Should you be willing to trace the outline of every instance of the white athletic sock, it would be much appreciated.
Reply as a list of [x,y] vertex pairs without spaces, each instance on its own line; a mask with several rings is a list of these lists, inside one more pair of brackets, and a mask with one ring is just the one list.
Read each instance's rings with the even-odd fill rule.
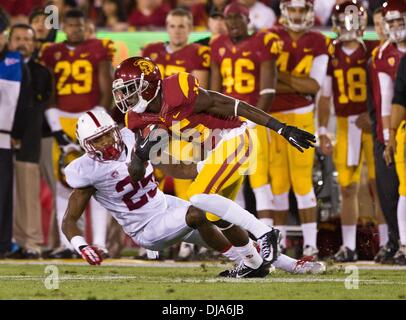
[[388,228],[387,224],[380,224],[378,225],[379,235],[379,247],[384,246],[387,244],[388,240]]
[[260,218],[259,220],[265,224],[266,225],[270,227],[273,227],[273,219],[271,218]]
[[254,269],[256,269],[260,267],[263,261],[262,257],[261,257],[256,248],[253,244],[253,241],[250,239],[248,244],[244,246],[239,247],[235,247],[235,249],[240,255],[245,265]]
[[274,228],[280,230],[281,234],[281,238],[280,245],[282,248],[286,248],[287,244],[286,243],[287,237],[287,233],[286,226],[284,225],[275,225]]
[[356,225],[342,225],[342,231],[343,245],[351,250],[355,250],[356,246]]
[[273,197],[270,185],[266,183],[266,185],[253,189],[256,201],[256,207],[257,211],[270,210],[274,209],[273,208],[272,201]]
[[397,214],[399,231],[401,245],[406,245],[406,196],[400,196],[399,198],[397,210]]
[[308,245],[315,248],[317,247],[317,223],[315,222],[311,222],[313,223],[309,223],[301,224],[303,235],[303,241],[304,247]]
[[242,227],[254,235],[257,239],[261,237],[266,233],[272,230],[272,229],[257,219],[256,217],[246,210],[242,208],[232,200],[226,198],[216,194],[199,194],[191,197],[190,201],[192,205],[200,209],[214,214],[226,221]]
[[92,197],[90,201],[91,217],[91,222],[93,239],[93,244],[94,244],[103,248],[106,248],[106,239],[108,216],[108,211],[104,208]]
[[278,258],[273,264],[274,267],[285,271],[288,272],[293,272],[297,262],[297,260],[290,257],[286,255],[282,254],[278,257]]
[[242,256],[241,258],[240,254],[236,248],[237,247],[231,246],[229,249],[224,252],[222,252],[222,255],[226,257],[230,260],[238,264],[242,261]]

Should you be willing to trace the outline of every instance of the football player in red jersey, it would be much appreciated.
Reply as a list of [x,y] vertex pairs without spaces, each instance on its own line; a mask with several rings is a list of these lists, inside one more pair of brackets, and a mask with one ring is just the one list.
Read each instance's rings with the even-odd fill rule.
[[[111,63],[113,51],[113,45],[111,41],[94,39],[85,40],[85,18],[81,11],[73,9],[64,14],[63,27],[67,37],[67,41],[46,46],[41,53],[41,60],[51,71],[54,76],[56,92],[54,102],[46,112],[47,119],[56,141],[53,148],[53,157],[55,172],[55,176],[58,176],[58,163],[61,153],[66,154],[73,150],[80,149],[75,142],[75,132],[77,119],[85,112],[94,109],[110,108],[111,102],[111,85],[112,81],[111,70]],[[72,255],[73,249],[60,229],[70,190],[59,182],[56,187],[57,193],[56,199],[57,217],[62,247],[55,251],[51,256],[57,258],[68,257]],[[101,247],[105,247],[107,218],[104,211],[96,202],[92,200],[93,235]]]
[[[255,147],[254,138],[250,133],[245,123],[241,123],[240,116],[276,131],[300,151],[313,146],[314,136],[300,129],[281,123],[264,112],[246,103],[200,87],[196,78],[184,72],[161,80],[158,67],[147,58],[133,57],[124,61],[117,67],[113,84],[113,94],[117,107],[126,113],[126,126],[133,130],[141,129],[150,124],[158,124],[166,127],[173,137],[179,137],[188,141],[192,137],[197,137],[196,143],[203,143],[211,148],[210,152],[197,164],[190,166],[179,164],[165,164],[166,169],[172,176],[195,178],[188,190],[189,201],[196,207],[207,212],[221,212],[220,218],[228,219],[231,211],[238,212],[239,221],[234,223],[250,231],[259,241],[264,259],[268,262],[277,258],[279,232],[258,221],[254,226],[249,223],[249,213],[232,201],[241,184],[244,173],[250,169],[250,155]],[[259,266],[256,260],[257,252],[253,251],[248,238],[243,244],[240,235],[243,230],[227,224],[224,233],[233,245],[242,246],[247,249],[246,253],[254,259],[253,263]],[[141,144],[141,148],[147,148],[148,142]],[[217,133],[221,140],[215,139]],[[220,226],[225,227],[220,220]],[[242,266],[243,270],[249,266]]]
[[[210,89],[244,101],[265,111],[269,108],[274,97],[276,82],[276,60],[279,49],[278,35],[270,32],[259,32],[249,35],[248,31],[249,17],[249,8],[234,1],[224,9],[224,16],[229,33],[219,36],[212,41],[211,46],[212,57],[211,62],[211,82]],[[259,217],[265,216],[272,208],[272,198],[268,170],[268,149],[267,128],[259,126],[254,128],[259,140],[256,171],[249,176],[250,183],[256,198],[256,207]],[[263,222],[272,226],[272,220],[263,218]]]
[[[338,180],[341,188],[342,202],[341,214],[343,245],[335,256],[335,260],[339,262],[357,261],[356,244],[356,228],[358,217],[358,192],[363,162],[365,157],[368,167],[369,184],[374,196],[376,192],[375,169],[373,151],[373,142],[367,110],[367,63],[375,42],[364,42],[362,37],[367,24],[367,15],[366,10],[359,1],[353,0],[334,6],[332,15],[333,29],[337,34],[337,39],[332,42],[329,47],[330,57],[326,79],[323,85],[318,107],[320,145],[322,153],[330,156],[333,152],[332,143],[327,131],[327,126],[329,122],[330,100],[332,96],[337,120],[337,141],[334,152],[334,160],[338,175]],[[379,201],[376,201],[375,210],[379,225],[380,239],[380,246],[385,246],[387,242],[387,227],[381,211]]]
[[[392,107],[392,98],[388,101],[383,100],[386,95],[382,94],[381,110],[382,120],[383,136],[386,146],[384,153],[386,164],[393,167],[394,161],[399,183],[398,193],[399,197],[397,204],[397,216],[400,241],[400,246],[394,257],[394,263],[404,265],[406,264],[406,177],[405,154],[405,134],[406,120],[403,107],[398,104],[395,97]],[[385,4],[383,9],[385,24],[385,30],[389,35],[389,39],[396,47],[398,56],[388,58],[393,58],[393,67],[386,77],[382,75],[383,69],[378,74],[379,80],[389,83],[390,87],[382,87],[380,88],[390,90],[391,95],[393,96],[395,89],[394,83],[395,79],[394,73],[399,72],[405,72],[398,69],[400,58],[406,54],[406,1],[392,1]],[[386,61],[391,65],[390,59]],[[381,87],[383,82],[380,82]]]
[[383,157],[384,150],[390,139],[390,122],[391,106],[394,89],[394,81],[399,63],[400,59],[406,52],[405,24],[404,17],[406,10],[406,3],[401,0],[393,0],[383,5],[383,13],[385,32],[389,39],[381,45],[374,49],[369,67],[369,79],[373,103],[369,104],[373,127],[373,131],[375,139],[374,144],[374,149],[378,195],[380,199],[382,210],[388,224],[390,245],[387,249],[386,255],[392,262],[398,248],[399,234],[398,222],[399,223],[397,216],[399,194],[401,190],[395,166],[391,165],[387,166]]
[[[312,0],[282,0],[280,4],[282,26],[275,27],[270,30],[279,36],[281,44],[281,52],[277,61],[278,73],[277,92],[276,97],[269,109],[271,115],[281,121],[289,123],[307,131],[314,132],[314,98],[321,86],[326,74],[328,59],[326,39],[320,32],[310,30],[314,23],[314,9]],[[274,210],[268,217],[273,219],[275,226],[285,234],[289,205],[289,192],[292,187],[297,201],[304,239],[303,256],[317,257],[317,222],[316,199],[313,188],[312,174],[314,159],[314,149],[307,150],[302,154],[298,154],[292,149],[276,134],[271,131],[269,147],[269,171],[271,179],[271,187],[274,196],[273,200]],[[287,245],[282,239],[282,246]]]
[[192,74],[197,77],[203,88],[207,88],[209,76],[210,58],[210,51],[209,47],[194,43],[188,44],[188,38],[193,29],[193,19],[191,13],[183,9],[179,8],[170,11],[166,18],[166,28],[169,38],[169,42],[160,42],[147,45],[142,51],[142,56],[151,58],[158,66],[161,72],[162,77],[164,78],[180,72],[187,72]]

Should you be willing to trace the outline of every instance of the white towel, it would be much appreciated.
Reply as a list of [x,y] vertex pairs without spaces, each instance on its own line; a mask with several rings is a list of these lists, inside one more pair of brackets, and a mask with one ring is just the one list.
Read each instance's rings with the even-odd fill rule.
[[362,130],[356,126],[356,120],[359,115],[348,116],[348,125],[347,138],[348,142],[347,165],[350,166],[358,166],[360,161],[361,143],[362,134]]

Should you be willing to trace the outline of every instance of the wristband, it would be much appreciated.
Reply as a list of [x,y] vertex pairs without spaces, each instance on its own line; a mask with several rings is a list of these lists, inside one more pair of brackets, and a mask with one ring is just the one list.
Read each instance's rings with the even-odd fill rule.
[[235,99],[234,112],[234,114],[237,118],[238,114],[238,105],[240,101],[241,100]]
[[74,236],[71,240],[70,242],[76,251],[80,254],[81,254],[81,247],[86,246],[88,246],[88,244],[84,238],[85,237],[79,236]]
[[326,127],[322,126],[320,127],[319,127],[317,131],[319,136],[328,135],[328,131]]
[[384,128],[386,129],[383,129],[383,139],[384,137],[385,144],[389,141],[390,137],[390,133],[388,128]]
[[277,91],[273,88],[267,88],[262,90],[258,93],[261,95],[268,94],[275,94],[276,92]]

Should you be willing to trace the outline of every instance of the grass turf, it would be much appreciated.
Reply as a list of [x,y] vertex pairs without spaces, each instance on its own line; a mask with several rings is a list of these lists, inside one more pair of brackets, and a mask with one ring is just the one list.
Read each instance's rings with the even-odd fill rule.
[[280,271],[275,271],[264,279],[222,279],[215,277],[223,268],[205,264],[187,267],[148,266],[104,266],[94,267],[83,265],[58,265],[59,283],[59,290],[48,290],[45,286],[46,278],[50,274],[45,272],[46,265],[6,264],[0,266],[0,299],[170,299],[190,299],[203,300],[222,299],[226,300],[249,299],[261,300],[278,299],[406,299],[406,270],[359,270],[359,280],[358,289],[346,290],[345,279],[350,275],[345,273],[343,269],[330,267],[324,275],[293,275]]

